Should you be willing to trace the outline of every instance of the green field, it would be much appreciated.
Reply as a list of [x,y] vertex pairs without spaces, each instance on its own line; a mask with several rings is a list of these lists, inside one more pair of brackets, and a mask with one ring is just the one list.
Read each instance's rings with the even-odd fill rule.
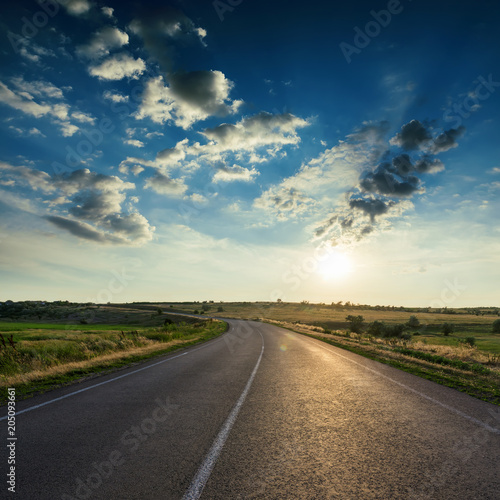
[[99,316],[94,315],[95,321],[108,321],[112,318],[119,321],[127,320],[128,324],[117,323],[71,324],[67,321],[57,323],[35,322],[0,322],[0,401],[5,401],[7,387],[15,387],[19,398],[25,397],[86,377],[91,377],[101,372],[113,370],[126,365],[213,338],[225,331],[226,326],[224,322],[161,314],[156,309],[152,312],[143,308],[114,308],[110,306],[99,311]]

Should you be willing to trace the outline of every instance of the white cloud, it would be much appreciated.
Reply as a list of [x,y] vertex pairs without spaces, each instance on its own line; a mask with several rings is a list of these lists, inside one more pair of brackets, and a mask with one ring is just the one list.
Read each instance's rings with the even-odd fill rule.
[[125,143],[139,148],[143,148],[144,147],[144,143],[142,141],[134,139],[129,139],[125,141]]
[[98,59],[108,55],[112,49],[117,49],[129,43],[129,36],[124,32],[115,27],[107,26],[95,32],[87,44],[79,46],[77,49],[77,53],[90,59]]
[[265,146],[274,146],[295,145],[300,142],[300,138],[297,133],[297,128],[302,128],[309,125],[308,121],[295,116],[289,113],[279,114],[273,114],[262,112],[252,116],[244,118],[236,124],[223,124],[216,127],[204,130],[203,135],[212,142],[204,149],[216,151],[225,151],[229,150],[233,151],[250,150]]
[[243,167],[239,166],[235,164],[231,167],[224,165],[218,166],[217,170],[213,177],[213,182],[231,182],[235,181],[252,182],[256,179],[254,178],[260,174],[255,168],[250,169]]
[[57,0],[66,10],[68,14],[75,16],[79,16],[87,13],[91,8],[92,4],[87,0]]
[[37,136],[46,137],[40,130],[35,127],[32,127],[29,131],[28,129],[28,134],[33,136]]
[[16,94],[12,91],[4,84],[0,81],[0,101],[12,107],[37,118],[49,114],[53,108],[47,104],[39,104],[24,96],[22,97]]
[[[62,91],[49,83],[41,81],[27,82],[20,78],[16,78],[12,80],[19,91],[15,92],[7,87],[4,83],[0,82],[0,101],[9,106],[31,116],[38,118],[46,116],[52,117],[52,121],[57,124],[60,128],[64,137],[68,137],[73,135],[79,131],[79,127],[71,123],[69,114],[70,112],[70,106],[64,102],[54,102],[50,103],[44,100],[39,103],[35,101],[35,96],[42,98],[62,98]],[[73,111],[71,117],[77,121],[85,123],[93,123],[94,119],[91,116],[79,111]]]
[[141,74],[145,71],[146,67],[144,62],[141,58],[135,59],[126,53],[121,53],[116,55],[112,56],[105,60],[99,65],[91,66],[89,69],[90,74],[104,80],[120,80],[127,77],[133,79],[138,79]]
[[72,136],[79,131],[79,128],[75,125],[67,121],[63,121],[59,123],[60,128],[61,126],[62,135],[65,137],[70,137]]
[[103,94],[103,98],[107,100],[109,100],[116,103],[126,102],[130,101],[128,96],[120,95],[122,94],[113,93],[110,91],[105,91]]
[[95,118],[89,115],[79,111],[71,113],[71,117],[77,121],[83,123],[87,123],[92,124],[95,122]]
[[[32,96],[54,98],[59,99],[63,99],[63,94],[62,90],[58,88],[51,83],[46,81],[40,80],[29,82],[24,80],[23,77],[15,77],[11,79],[11,80],[15,87],[21,91],[31,95]],[[34,97],[25,96],[29,99]]]
[[101,9],[101,11],[104,15],[108,17],[113,18],[114,9],[110,7],[104,6]]

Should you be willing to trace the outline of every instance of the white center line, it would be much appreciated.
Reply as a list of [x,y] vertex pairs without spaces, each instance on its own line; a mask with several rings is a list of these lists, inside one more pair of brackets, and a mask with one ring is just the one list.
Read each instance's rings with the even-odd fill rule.
[[240,397],[227,418],[198,471],[191,483],[189,488],[183,497],[183,500],[195,500],[199,499],[219,456],[249,391],[258,369],[264,352],[264,340],[260,331],[257,330],[261,336],[262,340],[262,346],[260,355],[249,379]]

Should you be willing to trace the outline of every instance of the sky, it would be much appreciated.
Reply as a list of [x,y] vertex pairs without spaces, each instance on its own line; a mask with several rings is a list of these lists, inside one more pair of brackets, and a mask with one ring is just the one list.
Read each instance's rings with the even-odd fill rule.
[[0,6],[0,300],[61,300],[103,302],[160,301],[286,301],[335,302],[432,307],[499,306],[500,256],[500,68],[500,7],[497,2],[441,1],[382,1],[324,2],[241,0],[140,2],[87,0],[21,0]]

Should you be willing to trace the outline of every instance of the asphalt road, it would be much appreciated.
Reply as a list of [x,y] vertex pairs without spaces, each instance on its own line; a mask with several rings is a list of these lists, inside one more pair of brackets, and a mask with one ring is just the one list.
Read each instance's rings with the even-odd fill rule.
[[[213,341],[108,375],[17,403],[15,454],[16,494],[7,491],[7,420],[0,420],[2,447],[0,497],[31,500],[82,499],[236,499],[243,498],[282,499],[500,499],[500,409],[463,394],[303,336],[270,325],[231,320],[229,333]],[[3,406],[0,416],[7,415]]]

